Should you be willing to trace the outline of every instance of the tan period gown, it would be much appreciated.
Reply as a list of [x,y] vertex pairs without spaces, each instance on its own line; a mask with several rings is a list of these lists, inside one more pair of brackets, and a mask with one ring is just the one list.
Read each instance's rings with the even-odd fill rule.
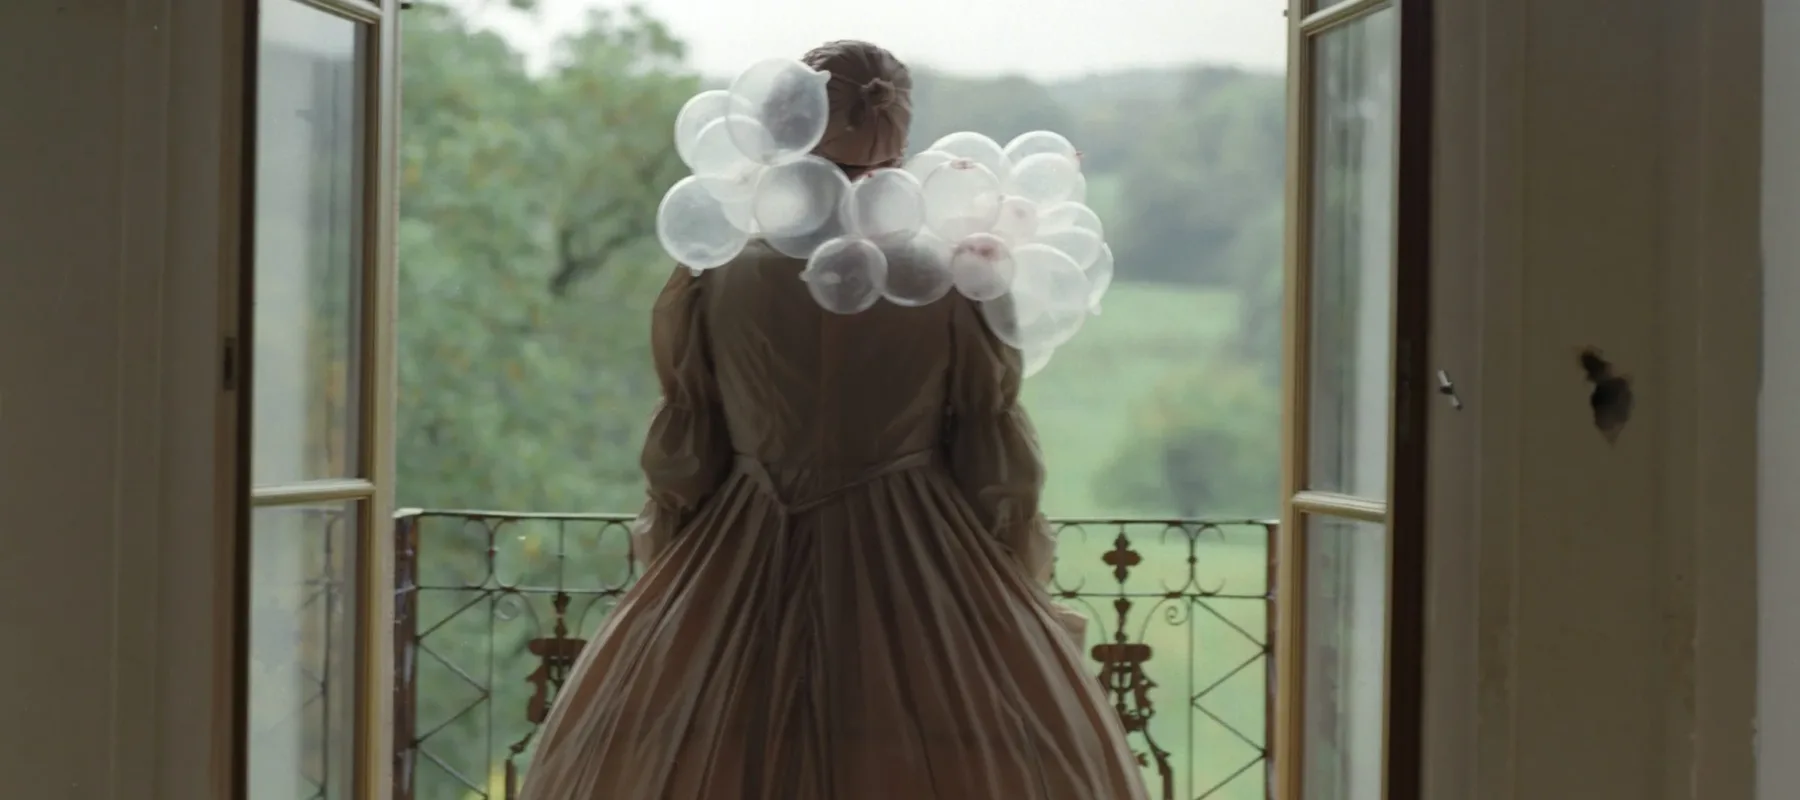
[[838,316],[819,309],[798,278],[802,264],[755,242],[736,262],[698,277],[677,268],[653,312],[653,352],[664,395],[642,451],[650,498],[633,534],[647,571],[586,648],[550,715],[524,785],[524,800],[1139,800],[1147,795],[1118,720],[1078,649],[1069,615],[1044,592],[1055,544],[1037,509],[1044,471],[1032,427],[1018,403],[1020,357],[989,334],[975,306],[955,294],[922,309],[883,303],[861,314]]

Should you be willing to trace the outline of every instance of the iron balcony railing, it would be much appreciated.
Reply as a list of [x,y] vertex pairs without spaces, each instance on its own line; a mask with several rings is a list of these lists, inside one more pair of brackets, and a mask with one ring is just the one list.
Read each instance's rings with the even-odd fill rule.
[[[637,577],[628,534],[628,515],[406,510],[396,516],[395,739],[394,800],[513,800],[537,730],[582,646]],[[1259,521],[1067,519],[1058,521],[1059,556],[1052,594],[1090,617],[1088,653],[1127,730],[1154,796],[1166,800],[1268,800],[1271,796],[1274,666],[1276,524]]]

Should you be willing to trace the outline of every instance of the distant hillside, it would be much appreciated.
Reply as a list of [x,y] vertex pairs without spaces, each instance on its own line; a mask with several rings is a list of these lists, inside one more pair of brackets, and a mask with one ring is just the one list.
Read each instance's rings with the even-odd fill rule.
[[1191,71],[1213,69],[1204,65],[1181,69],[1141,69],[1104,73],[1094,73],[1077,78],[1061,80],[1048,84],[1050,91],[1058,100],[1071,107],[1077,107],[1094,102],[1106,102],[1123,98],[1154,100],[1172,100],[1178,95],[1182,76]]

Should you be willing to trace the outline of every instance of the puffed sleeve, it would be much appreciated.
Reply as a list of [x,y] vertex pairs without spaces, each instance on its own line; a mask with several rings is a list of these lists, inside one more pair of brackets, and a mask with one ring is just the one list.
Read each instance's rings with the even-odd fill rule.
[[1038,506],[1046,474],[1035,430],[1018,398],[1023,378],[1021,353],[993,337],[972,303],[959,303],[953,326],[954,350],[946,436],[948,463],[958,485],[984,525],[1012,555],[1026,576],[1040,585],[1050,582],[1056,541]]
[[1086,616],[1050,599],[1042,589],[1052,580],[1056,539],[1039,506],[1045,479],[1044,463],[1034,428],[1019,400],[1023,371],[1021,354],[992,335],[972,303],[960,303],[953,325],[954,350],[946,436],[947,463],[965,498],[972,505],[984,526],[1010,554],[1021,571],[1039,588],[1047,610],[1077,651],[1086,640]]
[[702,300],[703,279],[678,266],[660,294],[652,315],[651,350],[662,396],[656,408],[639,459],[647,481],[647,502],[631,529],[636,557],[646,565],[656,558],[721,483],[730,466],[731,451],[708,346]]

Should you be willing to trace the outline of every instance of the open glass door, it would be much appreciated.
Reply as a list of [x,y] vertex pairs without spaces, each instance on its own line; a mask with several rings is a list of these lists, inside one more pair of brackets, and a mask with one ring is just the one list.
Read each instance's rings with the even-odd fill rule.
[[250,271],[245,292],[252,509],[245,534],[243,687],[243,796],[256,800],[332,800],[377,797],[386,791],[388,637],[390,528],[393,377],[392,157],[396,0],[260,0],[252,17],[254,91],[248,111],[254,145]]
[[1409,125],[1429,123],[1415,103],[1413,72],[1428,80],[1429,64],[1402,71],[1403,43],[1426,32],[1415,20],[1425,0],[1292,0],[1290,7],[1290,142],[1283,532],[1281,553],[1277,796],[1286,800],[1372,800],[1416,797],[1413,740],[1416,686],[1416,596],[1422,426],[1412,421],[1420,409],[1414,397],[1423,295],[1412,286],[1418,249],[1412,197],[1429,186],[1413,179],[1417,166]]

